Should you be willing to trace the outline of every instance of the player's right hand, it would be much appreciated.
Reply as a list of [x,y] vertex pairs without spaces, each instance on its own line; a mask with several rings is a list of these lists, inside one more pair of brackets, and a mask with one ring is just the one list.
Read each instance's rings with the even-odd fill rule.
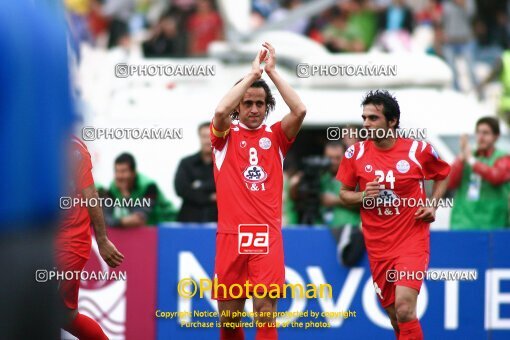
[[120,253],[111,241],[106,238],[103,242],[98,242],[98,246],[100,254],[103,259],[110,267],[114,268],[120,265],[124,259],[124,255]]
[[380,186],[378,179],[378,177],[376,177],[372,182],[368,182],[366,185],[365,192],[365,197],[374,197],[374,198],[379,196]]
[[261,78],[263,71],[261,67],[261,63],[265,60],[267,54],[267,50],[265,49],[261,49],[263,50],[260,50],[255,58],[252,63],[252,73],[259,79]]

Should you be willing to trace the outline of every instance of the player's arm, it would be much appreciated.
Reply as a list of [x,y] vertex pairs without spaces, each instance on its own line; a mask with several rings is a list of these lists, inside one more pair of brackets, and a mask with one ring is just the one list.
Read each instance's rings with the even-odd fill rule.
[[252,63],[252,69],[241,81],[229,90],[219,103],[216,108],[213,120],[213,125],[216,130],[220,132],[228,131],[231,121],[230,115],[239,104],[244,94],[256,80],[260,79],[263,71],[259,66],[266,56],[267,52],[266,50],[260,50]]
[[[109,266],[114,268],[121,264],[124,257],[107,237],[102,208],[96,204],[93,206],[88,205],[88,212],[93,224],[96,239],[101,256]],[[93,183],[82,190],[82,194],[88,203],[92,200],[98,200],[98,193]]]
[[[440,180],[434,180],[431,197],[430,198],[432,202],[438,202],[444,195],[447,189],[448,185],[448,179],[442,179]],[[438,207],[434,206],[435,207],[420,207],[415,214],[415,219],[419,219],[425,221],[423,222],[431,223],[435,221],[435,214]]]
[[[451,168],[447,163],[441,160],[431,145],[427,145],[425,151],[419,154],[419,159],[423,165],[424,176],[426,180],[433,180],[434,182],[430,199],[433,202],[438,202],[444,195],[448,186],[448,178]],[[435,207],[420,207],[415,214],[415,219],[430,223],[435,221],[435,214],[438,207],[434,206]]]
[[269,53],[264,60],[266,64],[265,67],[266,72],[278,90],[286,104],[290,108],[290,112],[282,119],[281,126],[283,131],[288,139],[291,139],[295,137],[299,131],[306,114],[306,108],[296,92],[276,71],[276,59],[275,50],[273,46],[267,42],[262,45],[268,49]]
[[340,204],[349,207],[359,207],[362,203],[364,198],[375,198],[379,196],[380,185],[376,177],[374,181],[367,183],[364,192],[356,192],[354,187],[343,184],[340,190],[339,196],[340,200]]

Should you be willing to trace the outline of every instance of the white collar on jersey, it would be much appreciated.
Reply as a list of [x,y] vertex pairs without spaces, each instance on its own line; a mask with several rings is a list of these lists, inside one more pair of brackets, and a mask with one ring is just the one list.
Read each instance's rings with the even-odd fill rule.
[[252,130],[254,131],[259,129],[263,127],[264,126],[266,125],[263,122],[259,127],[255,128],[250,128],[248,127],[244,124],[239,121],[238,124],[241,127],[248,130]]

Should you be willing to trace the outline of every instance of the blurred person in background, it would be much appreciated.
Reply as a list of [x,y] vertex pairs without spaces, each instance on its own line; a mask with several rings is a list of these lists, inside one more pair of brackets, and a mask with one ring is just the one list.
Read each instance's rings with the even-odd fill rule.
[[215,40],[223,40],[223,26],[221,18],[217,11],[215,9],[212,0],[197,0],[195,13],[191,14],[187,21],[188,41],[188,54],[191,56],[206,56],[208,45]]
[[[373,6],[370,0],[350,0],[340,5],[341,11],[346,11],[347,15],[347,23],[348,31],[352,32],[356,40],[361,40],[362,44],[362,52],[367,51],[371,48],[377,33],[377,15]],[[358,49],[352,52],[359,52]]]
[[349,208],[342,205],[338,194],[341,188],[341,183],[335,179],[342,159],[346,149],[342,143],[335,141],[330,141],[325,146],[324,153],[324,157],[329,160],[330,166],[328,170],[321,175],[321,206],[323,222],[332,229],[333,234],[338,243],[337,251],[340,262],[345,265],[350,266],[357,264],[364,254],[364,242],[360,227],[360,217],[359,208]]
[[141,200],[145,198],[150,200],[150,206],[132,207],[113,207],[105,209],[105,214],[107,225],[114,227],[127,228],[143,226],[147,225],[152,226],[164,221],[171,221],[175,219],[175,212],[171,202],[167,200],[156,184],[156,182],[137,171],[134,157],[128,153],[123,153],[116,158],[114,165],[115,177],[109,188],[101,195],[109,198],[122,200],[124,198],[137,199]]
[[[101,257],[110,267],[115,268],[121,264],[124,257],[107,237],[106,229],[101,206],[94,203],[89,206],[81,204],[77,205],[71,202],[66,208],[57,233],[55,250],[57,267],[60,272],[81,272],[89,258],[91,250],[91,223],[94,228],[94,234]],[[79,277],[74,276],[71,280],[67,279],[59,281],[59,291],[67,312],[67,317],[62,327],[68,332],[80,339],[108,339],[98,323],[93,319],[78,312],[78,300],[80,281]],[[99,198],[93,181],[91,157],[85,144],[73,136],[70,141],[69,156],[69,166],[71,177],[66,194],[70,199],[86,200],[88,202]]]
[[[268,19],[269,22],[278,22],[283,20],[294,10],[302,6],[302,2],[299,0],[284,0],[282,3],[282,7],[275,9],[270,15]],[[291,24],[284,28],[285,29],[293,32],[297,34],[304,34],[309,22],[308,18],[304,17]]]
[[405,4],[405,0],[393,0],[390,6],[389,6],[379,14],[378,30],[380,31],[379,43],[385,51],[393,52],[408,51],[411,49],[411,35],[413,28],[413,15],[410,8]]
[[62,196],[68,173],[65,166],[67,154],[66,148],[75,116],[71,92],[65,19],[63,5],[59,2],[21,0],[17,1],[0,1],[0,49],[0,75],[3,86],[0,107],[2,123],[0,127],[0,149],[5,160],[0,168],[1,181],[0,212],[0,303],[0,337],[7,340],[16,339],[59,339],[60,327],[64,319],[64,312],[59,302],[57,282],[36,276],[37,271],[53,269],[55,265],[54,256],[54,236],[59,218],[59,201]]
[[179,36],[177,19],[173,16],[169,15],[164,15],[159,21],[151,30],[151,34],[150,38],[142,43],[142,47],[145,58],[183,57],[179,50]]
[[477,88],[478,82],[475,73],[475,52],[476,44],[474,37],[471,23],[471,19],[475,11],[475,5],[473,0],[446,0],[443,4],[442,22],[443,40],[442,52],[446,61],[449,65],[453,73],[453,85],[456,90],[460,91],[459,74],[456,64],[456,57],[462,56],[467,65],[468,73],[471,83],[472,88]]
[[252,3],[252,11],[258,13],[264,20],[268,18],[271,14],[272,13],[279,8],[279,4],[278,0],[253,0]]
[[323,42],[328,49],[330,51],[334,53],[343,52],[361,52],[365,50],[365,45],[361,36],[352,28],[354,27],[348,25],[348,16],[347,11],[343,11],[335,7],[332,11],[330,23],[326,24],[322,31],[322,36]]
[[500,58],[496,62],[492,68],[487,78],[481,82],[479,88],[479,92],[482,93],[487,84],[492,81],[499,77],[502,87],[502,92],[501,97],[499,101],[498,109],[499,113],[507,124],[510,126],[510,48],[503,52]]
[[199,126],[198,131],[200,142],[200,151],[181,160],[176,173],[174,184],[177,195],[182,198],[182,205],[177,217],[177,221],[184,222],[216,222],[218,217],[216,201],[216,189],[214,179],[212,156],[212,149],[209,134],[210,122],[205,122]]
[[345,150],[344,146],[339,142],[331,141],[325,145],[324,152],[324,157],[329,160],[330,166],[329,171],[324,172],[321,177],[321,200],[323,221],[329,226],[333,228],[341,228],[348,225],[358,227],[360,222],[359,209],[350,209],[342,206],[338,194],[340,191],[341,183],[334,178],[338,171]]
[[507,152],[497,149],[495,145],[499,137],[500,131],[498,119],[492,117],[483,117],[476,122],[476,137],[477,147],[473,152],[469,145],[467,136],[461,137],[461,150],[452,167],[448,185],[448,189],[456,189],[450,224],[452,230],[493,230],[509,226],[508,218],[509,210],[510,178],[510,157]]
[[101,7],[101,15],[109,20],[109,29],[108,48],[112,48],[117,46],[121,46],[125,47],[129,45],[130,39],[129,22],[135,11],[136,4],[136,0],[105,0]]

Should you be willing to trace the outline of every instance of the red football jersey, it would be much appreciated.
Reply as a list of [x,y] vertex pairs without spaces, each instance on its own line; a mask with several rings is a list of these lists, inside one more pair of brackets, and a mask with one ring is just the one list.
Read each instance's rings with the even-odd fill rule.
[[[88,258],[90,253],[91,241],[91,220],[86,206],[76,205],[64,211],[57,235],[57,240],[56,247],[57,251],[71,252],[83,257]],[[77,138],[73,136],[71,139],[70,154],[68,158],[70,165],[71,177],[69,185],[70,187],[68,195],[73,199],[77,198],[82,199],[82,190],[87,187],[94,184],[92,173],[92,168],[91,157],[85,144]]]
[[282,214],[283,166],[284,158],[295,139],[288,140],[281,127],[281,121],[269,126],[262,124],[258,129],[249,129],[243,123],[231,123],[229,132],[223,137],[214,136],[212,122],[210,128],[211,141],[213,149],[214,171],[216,186],[218,213],[218,233],[238,233],[238,225],[243,224],[268,224],[270,232],[281,231]]
[[[441,180],[447,177],[450,170],[449,165],[440,158],[432,146],[424,141],[417,141],[410,139],[399,138],[390,149],[384,150],[377,148],[372,141],[358,142],[347,149],[340,165],[336,178],[345,185],[352,187],[359,185],[359,191],[365,190],[366,183],[374,181],[377,176],[381,185],[379,197],[384,198],[393,197],[407,200],[411,199],[425,201],[426,195],[424,188],[424,180]],[[361,207],[361,217],[363,232],[368,254],[371,259],[387,259],[409,254],[429,252],[429,224],[415,218],[415,214],[419,207],[412,204],[408,204],[395,207]]]

